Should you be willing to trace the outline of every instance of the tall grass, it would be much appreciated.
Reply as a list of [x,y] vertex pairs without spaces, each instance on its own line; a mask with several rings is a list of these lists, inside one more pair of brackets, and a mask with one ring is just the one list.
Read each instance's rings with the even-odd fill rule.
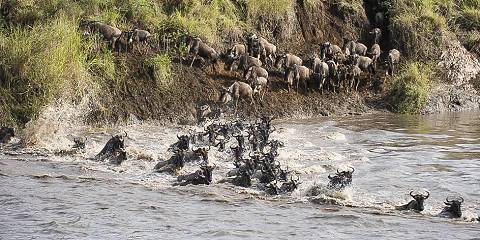
[[417,113],[426,103],[428,95],[428,92],[432,83],[431,79],[432,75],[432,68],[430,65],[413,61],[404,64],[399,73],[393,80],[393,85],[391,89],[391,93],[390,102],[393,109],[391,110],[401,113]]
[[170,57],[166,54],[158,54],[149,59],[146,60],[146,64],[151,70],[157,86],[161,89],[169,89],[172,82],[171,75],[172,71],[171,66],[171,61]]
[[2,32],[0,38],[0,66],[2,70],[3,80],[0,87],[1,91],[8,93],[6,98],[2,96],[2,103],[7,105],[10,110],[10,118],[19,119],[21,123],[25,123],[36,115],[43,106],[54,98],[63,95],[75,96],[82,93],[89,80],[89,75],[85,65],[86,56],[82,50],[82,42],[80,34],[78,34],[76,22],[66,17],[60,17],[53,20],[34,26],[30,29],[18,27]]

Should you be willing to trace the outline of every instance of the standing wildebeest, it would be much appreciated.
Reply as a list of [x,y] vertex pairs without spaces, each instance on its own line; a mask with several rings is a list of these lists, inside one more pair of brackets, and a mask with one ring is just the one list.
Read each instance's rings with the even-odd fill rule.
[[247,81],[251,79],[251,78],[255,79],[257,77],[262,77],[266,79],[268,79],[268,77],[269,75],[267,70],[261,67],[255,66],[253,66],[248,69],[246,74],[245,76],[245,80]]
[[262,77],[256,77],[253,81],[252,83],[253,87],[253,94],[255,95],[257,94],[262,97],[259,98],[263,101],[263,99],[265,94],[268,90],[268,81],[266,78]]
[[283,66],[283,68],[285,71],[290,68],[294,65],[301,66],[303,65],[303,60],[299,57],[292,54],[287,54],[289,53],[285,54],[284,54],[277,57],[275,64],[276,68],[279,68]]
[[363,44],[361,43],[356,42],[352,40],[348,41],[349,40],[344,39],[345,43],[344,44],[344,50],[346,51],[346,55],[353,55],[357,54],[361,56],[365,56],[367,53],[368,48]]
[[293,85],[294,81],[296,82],[296,92],[298,93],[300,81],[304,84],[304,88],[305,92],[307,92],[307,88],[309,83],[312,78],[313,74],[312,70],[304,66],[298,66],[295,64],[291,67],[290,67],[286,74],[286,78],[290,90],[290,86]]
[[371,58],[364,56],[353,55],[353,65],[357,66],[363,71],[367,72],[371,74],[375,74],[375,66],[373,61]]
[[373,42],[374,44],[378,44],[380,42],[381,34],[381,29],[377,28],[373,28],[371,32],[369,32],[373,37]]
[[400,53],[398,50],[394,49],[393,49],[389,51],[389,53],[387,61],[388,65],[388,69],[387,74],[391,76],[393,76],[395,67],[399,62],[400,58]]
[[346,76],[349,83],[351,89],[355,89],[357,92],[360,81],[360,78],[362,71],[357,65],[352,65],[347,67],[347,74]]
[[230,49],[228,50],[227,55],[231,58],[232,58],[243,55],[247,54],[246,44],[234,44],[234,46]]
[[120,36],[121,36],[122,32],[121,30],[113,26],[108,25],[104,23],[96,21],[92,22],[86,22],[82,23],[82,25],[86,25],[91,31],[96,32],[101,34],[105,40],[109,41],[112,48],[113,50],[115,47],[115,43]]
[[0,143],[4,143],[3,144],[10,142],[11,138],[15,136],[14,133],[14,129],[12,128],[6,127],[2,127],[0,130]]
[[424,210],[424,200],[428,199],[430,195],[431,194],[427,191],[426,190],[426,195],[422,194],[413,194],[414,191],[412,191],[411,190],[410,195],[414,200],[412,200],[407,204],[400,206],[396,207],[397,210],[413,210],[418,211],[420,212]]
[[234,57],[228,60],[224,66],[225,70],[230,71],[234,71],[238,69],[242,71],[243,71],[243,77],[245,78],[250,68],[255,66],[256,67],[260,67],[262,66],[262,62],[258,59],[254,57],[245,54],[238,57]]
[[323,60],[327,58],[333,58],[339,54],[340,53],[342,53],[342,50],[338,45],[332,44],[329,42],[325,42],[321,44],[320,43],[321,60]]
[[149,38],[152,36],[151,33],[145,30],[142,30],[135,28],[132,32],[129,39],[129,43],[132,43],[133,41],[141,43],[145,43],[148,39]]
[[243,99],[248,98],[251,102],[255,109],[255,104],[253,96],[253,90],[252,88],[249,84],[242,82],[235,81],[231,86],[227,88],[223,87],[223,93],[221,97],[220,96],[220,101],[222,104],[226,104],[232,100],[233,100],[234,104],[234,113],[236,113],[237,109],[238,102],[241,98]]
[[206,61],[210,61],[210,63],[212,66],[214,71],[216,71],[216,65],[218,62],[219,54],[211,47],[206,44],[199,38],[195,38],[189,37],[189,44],[190,48],[189,52],[194,55],[194,56],[190,65],[190,67],[192,67],[195,60],[198,56],[199,56],[206,60]]
[[462,217],[461,205],[464,201],[465,200],[461,197],[455,198],[451,200],[450,201],[450,197],[447,197],[445,202],[444,202],[446,206],[445,207],[440,214],[451,218],[458,218]]
[[323,91],[323,86],[327,77],[328,77],[329,71],[329,67],[327,63],[323,61],[318,58],[314,58],[313,63],[313,78],[315,83],[316,81],[319,90]]
[[260,59],[260,57],[261,51],[260,46],[261,48],[259,39],[256,34],[251,34],[247,39],[248,53],[249,55],[258,59]]
[[381,53],[381,49],[379,44],[373,44],[369,53],[373,62],[375,68],[377,67],[377,63],[379,58],[380,58]]
[[269,42],[265,39],[261,37],[259,38],[260,48],[260,58],[267,66],[269,63],[268,59],[269,60],[271,65],[273,65],[276,58],[277,47],[273,44]]

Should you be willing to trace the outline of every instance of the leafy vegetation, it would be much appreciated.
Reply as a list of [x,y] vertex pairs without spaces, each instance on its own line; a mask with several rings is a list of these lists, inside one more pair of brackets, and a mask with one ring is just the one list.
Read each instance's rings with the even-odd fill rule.
[[158,54],[151,58],[146,60],[146,64],[151,70],[158,87],[162,89],[167,89],[170,87],[171,81],[171,75],[172,71],[171,66],[171,61],[170,57],[166,54]]
[[390,99],[392,110],[401,113],[414,113],[421,109],[425,104],[427,100],[428,92],[432,83],[431,76],[432,78],[432,68],[430,65],[414,61],[404,64],[400,72],[393,80]]

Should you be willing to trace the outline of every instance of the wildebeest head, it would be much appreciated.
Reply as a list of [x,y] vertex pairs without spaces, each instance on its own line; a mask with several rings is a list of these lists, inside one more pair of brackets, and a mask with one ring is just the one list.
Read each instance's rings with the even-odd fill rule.
[[205,176],[206,184],[210,184],[212,181],[213,170],[217,167],[216,166],[202,165],[200,168],[202,171],[204,178]]
[[462,216],[461,205],[464,201],[463,197],[459,197],[451,199],[450,197],[447,197],[445,202],[444,202],[446,206],[444,209],[444,211],[450,214],[451,214],[451,216],[455,218],[459,218]]
[[223,87],[221,90],[222,93],[220,97],[219,102],[223,104],[226,104],[232,100],[232,93],[229,88],[227,88]]
[[275,66],[277,69],[282,67],[282,64],[285,64],[287,57],[287,55],[285,54],[281,54],[278,56],[277,57],[275,61]]
[[424,209],[424,201],[429,198],[430,194],[427,190],[426,193],[427,194],[413,194],[414,192],[415,191],[411,191],[410,194],[410,196],[414,199],[412,204],[408,204],[411,205],[415,205],[413,206],[409,206],[413,209],[419,211],[423,211]]
[[112,136],[98,155],[114,154],[115,152],[119,150],[123,150],[125,148],[124,141],[124,137],[128,137],[128,135],[125,131],[125,136],[118,135],[114,136]]
[[185,150],[189,149],[190,140],[190,136],[186,135],[182,135],[182,136],[177,135],[178,142],[176,143],[178,144],[177,147],[181,150]]
[[85,149],[85,145],[86,145],[87,138],[85,137],[86,138],[81,139],[83,138],[75,138],[73,139],[74,143],[74,146],[73,144],[72,148],[77,149]]
[[199,148],[195,150],[193,150],[194,154],[199,157],[201,157],[204,162],[207,163],[208,163],[209,159],[208,161],[208,154],[210,149],[210,145],[208,148]]
[[15,136],[14,133],[14,129],[9,127],[2,127],[0,130],[0,143],[8,143],[11,139],[11,138]]
[[351,168],[351,171],[342,171],[340,172],[337,168],[337,172],[335,176],[331,176],[329,175],[328,177],[330,181],[328,185],[331,188],[336,188],[341,189],[351,184],[352,180],[353,174],[355,170],[352,166]]

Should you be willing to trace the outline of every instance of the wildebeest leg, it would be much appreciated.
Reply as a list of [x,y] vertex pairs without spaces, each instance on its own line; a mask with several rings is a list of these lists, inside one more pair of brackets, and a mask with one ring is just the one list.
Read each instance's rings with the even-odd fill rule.
[[190,65],[190,67],[192,67],[194,62],[196,58],[196,54],[195,54],[192,61]]
[[360,82],[360,80],[357,76],[357,83],[356,81],[355,91],[358,91],[358,87]]

